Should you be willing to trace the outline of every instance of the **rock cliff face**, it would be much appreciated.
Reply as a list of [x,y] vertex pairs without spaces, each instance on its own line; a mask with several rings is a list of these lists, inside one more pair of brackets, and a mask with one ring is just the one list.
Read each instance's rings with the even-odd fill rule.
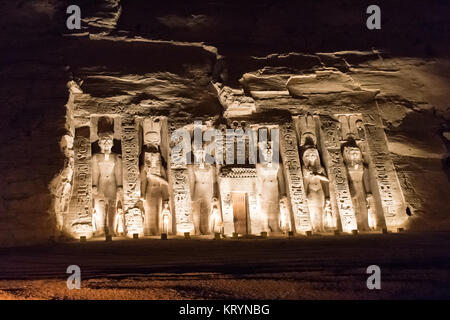
[[[405,196],[413,215],[411,229],[426,230],[439,228],[450,229],[449,168],[450,96],[448,92],[450,65],[448,34],[450,30],[448,18],[449,4],[445,1],[426,2],[402,1],[378,3],[382,10],[382,30],[369,31],[365,26],[367,5],[350,0],[330,1],[249,1],[196,2],[172,0],[162,2],[126,0],[80,1],[32,0],[20,2],[1,1],[0,42],[2,55],[0,69],[0,142],[2,154],[0,168],[0,246],[22,245],[46,241],[57,235],[53,200],[62,179],[67,179],[67,140],[62,138],[70,128],[70,92],[83,92],[82,104],[99,109],[106,105],[139,106],[149,112],[187,121],[206,116],[219,117],[242,106],[241,112],[290,109],[292,105],[311,110],[317,105],[335,107],[341,104],[357,106],[369,98],[376,99],[388,139],[389,147]],[[82,15],[82,29],[72,31],[65,28],[66,8],[71,4],[80,5]]]

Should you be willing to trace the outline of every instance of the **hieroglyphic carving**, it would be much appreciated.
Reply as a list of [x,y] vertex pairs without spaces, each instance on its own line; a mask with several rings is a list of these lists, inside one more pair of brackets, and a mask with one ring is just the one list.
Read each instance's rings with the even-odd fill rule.
[[310,231],[311,227],[307,201],[304,188],[303,177],[301,170],[297,141],[295,128],[293,127],[292,123],[288,123],[280,126],[280,151],[284,167],[287,186],[288,196],[290,200],[293,214],[293,220],[296,232],[301,232]]
[[134,233],[143,234],[143,215],[139,204],[140,200],[140,182],[139,159],[139,146],[138,131],[134,119],[124,118],[122,121],[122,147],[123,169],[123,178],[124,200],[123,206],[124,208],[125,226],[127,235],[131,237]]
[[91,145],[89,137],[89,126],[75,129],[74,147],[73,145],[75,158],[74,161],[74,184],[72,196],[69,206],[68,218],[66,225],[71,233],[78,237],[81,236],[92,237],[92,182],[91,153]]
[[193,221],[191,214],[191,198],[189,184],[189,179],[187,169],[182,169],[179,168],[175,169],[171,169],[173,194],[174,200],[175,213],[176,225],[177,234],[182,234],[185,232],[194,232],[194,228]]
[[380,199],[387,229],[394,229],[398,227],[403,227],[407,221],[408,217],[406,213],[406,206],[401,188],[387,145],[387,140],[383,128],[368,123],[373,122],[374,115],[363,115],[365,133],[367,142],[368,152],[370,158],[371,164],[370,168],[372,172],[371,173],[375,176],[376,186],[373,191]]
[[191,153],[191,136],[187,129],[177,129],[174,124],[171,124],[169,130],[171,152],[170,150],[169,175],[169,182],[172,192],[176,230],[177,235],[181,235],[185,232],[189,232],[194,233],[195,231],[192,214],[191,213],[191,200],[189,176],[187,169],[187,158]]
[[343,232],[350,232],[357,229],[356,219],[353,207],[349,188],[347,175],[340,148],[339,123],[330,118],[320,117],[321,128],[322,154],[327,154],[327,157],[323,157],[327,160],[326,166],[330,183],[330,194],[333,210],[339,214]]

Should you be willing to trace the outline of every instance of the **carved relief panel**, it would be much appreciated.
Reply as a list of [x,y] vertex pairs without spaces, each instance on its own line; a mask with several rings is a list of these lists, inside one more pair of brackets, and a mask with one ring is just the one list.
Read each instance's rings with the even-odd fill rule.
[[367,141],[368,154],[371,161],[371,174],[374,179],[372,179],[372,191],[379,200],[380,204],[378,208],[383,214],[387,229],[393,230],[399,227],[404,227],[408,219],[406,212],[406,206],[401,188],[394,165],[390,156],[387,144],[387,139],[384,130],[381,126],[381,121],[378,115],[366,114],[363,119],[365,123],[364,130]]
[[76,128],[73,147],[74,151],[74,179],[72,195],[69,205],[69,209],[65,221],[65,228],[70,233],[76,237],[84,236],[89,237],[92,235],[92,178],[91,155],[90,128],[86,126],[84,127]]
[[287,188],[287,194],[292,210],[293,215],[291,220],[296,232],[304,232],[312,230],[311,225],[307,200],[304,188],[303,173],[302,175],[295,127],[291,123],[280,125],[280,151],[282,159]]
[[353,230],[357,230],[356,218],[352,202],[346,170],[341,152],[341,138],[339,122],[330,117],[320,116],[320,131],[322,144],[321,147],[325,162],[328,174],[330,190],[330,195],[333,211],[338,213],[340,220],[342,231],[346,232],[350,232]]

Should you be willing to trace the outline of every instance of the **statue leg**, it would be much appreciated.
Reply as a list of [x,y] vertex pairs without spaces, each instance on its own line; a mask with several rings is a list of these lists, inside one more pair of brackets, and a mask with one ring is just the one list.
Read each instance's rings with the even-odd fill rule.
[[215,218],[213,217],[211,218],[210,216],[209,221],[209,226],[210,232],[214,234],[215,232]]
[[368,214],[365,197],[363,195],[359,194],[354,201],[358,203],[355,207],[358,229],[358,230],[363,231],[367,231],[369,230],[368,219]]
[[279,223],[279,207],[277,203],[269,203],[268,206],[268,215],[269,229],[272,231],[270,232],[278,233],[280,232]]
[[200,210],[201,202],[197,200],[193,201],[192,202],[192,213],[194,226],[195,230],[195,234],[198,235],[200,234]]
[[365,205],[362,209],[362,223],[363,230],[368,231],[370,230],[369,224],[368,211]]
[[210,209],[206,200],[202,200],[201,202],[200,209],[200,230],[201,234],[208,234],[210,233],[209,229],[209,221]]
[[143,218],[144,234],[145,236],[149,236],[150,234],[150,210],[149,201],[147,198],[144,202],[144,220]]
[[116,211],[115,202],[114,200],[110,200],[108,201],[107,210],[107,221],[108,231],[109,235],[113,236],[115,235],[114,228],[114,223],[115,215]]
[[106,208],[106,204],[104,199],[96,199],[98,200],[95,200],[96,222],[95,220],[96,228],[96,233],[94,233],[98,236],[103,235],[105,231],[105,226]]
[[158,219],[158,210],[159,206],[156,199],[152,197],[152,201],[153,200],[150,204],[149,217],[149,225],[150,235],[157,235],[158,233],[158,225],[157,227]]

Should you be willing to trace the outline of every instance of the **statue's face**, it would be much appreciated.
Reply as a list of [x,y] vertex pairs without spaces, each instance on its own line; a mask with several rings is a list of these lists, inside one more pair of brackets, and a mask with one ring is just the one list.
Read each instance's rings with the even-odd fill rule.
[[319,159],[319,155],[317,149],[310,148],[305,151],[303,155],[303,160],[305,164],[313,164]]
[[161,123],[159,118],[153,118],[155,119],[146,118],[148,119],[144,119],[143,123],[144,137],[144,144],[149,145],[147,144],[159,145],[160,143],[160,137]]
[[271,148],[271,144],[269,144],[266,142],[260,144],[261,152],[265,162],[270,163],[272,163],[273,156],[273,152]]
[[362,129],[362,121],[361,120],[358,120],[355,122],[357,129]]
[[346,147],[344,151],[344,155],[347,160],[352,162],[356,162],[358,163],[362,161],[362,154],[360,149],[356,147]]
[[148,145],[156,145],[156,146],[160,144],[160,137],[158,133],[159,132],[152,131],[148,131],[150,132],[145,133],[144,139],[144,143]]
[[100,148],[101,148],[102,153],[111,153],[111,149],[113,145],[113,140],[111,137],[107,136],[101,136],[98,143]]

